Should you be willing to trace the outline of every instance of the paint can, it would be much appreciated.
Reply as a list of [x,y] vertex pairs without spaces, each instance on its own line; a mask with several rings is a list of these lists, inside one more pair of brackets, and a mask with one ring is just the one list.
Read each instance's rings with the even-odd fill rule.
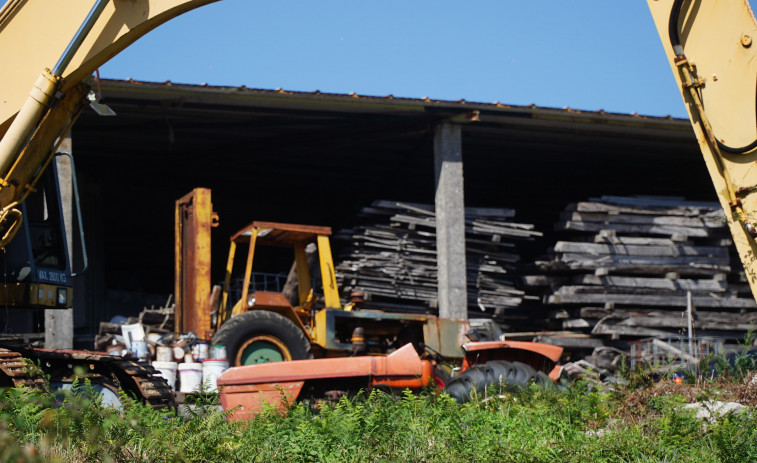
[[184,363],[178,364],[178,368],[180,385],[180,392],[188,393],[200,391],[202,382],[203,370],[202,363]]
[[193,345],[192,350],[193,357],[196,362],[201,362],[208,358],[209,351],[208,347],[208,343],[204,341],[198,341]]
[[172,348],[165,346],[156,346],[156,362],[173,362],[173,357]]
[[178,362],[184,359],[186,353],[183,347],[179,346],[177,346],[172,348],[174,360]]
[[225,345],[217,344],[211,347],[210,356],[211,359],[225,359],[227,358]]
[[150,353],[147,341],[142,340],[140,341],[134,341],[130,344],[132,344],[132,354],[136,357],[141,361],[144,361],[148,359],[150,355]]
[[153,361],[152,364],[153,368],[156,369],[161,377],[165,378],[171,388],[171,390],[175,391],[176,378],[178,363],[171,361]]
[[213,392],[217,391],[217,380],[222,374],[225,371],[229,368],[229,362],[225,359],[207,359],[202,362],[203,374],[203,386],[205,390]]

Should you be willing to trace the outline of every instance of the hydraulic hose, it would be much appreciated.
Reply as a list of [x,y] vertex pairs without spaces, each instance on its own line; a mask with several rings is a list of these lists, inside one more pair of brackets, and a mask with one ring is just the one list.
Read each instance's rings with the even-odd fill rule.
[[680,38],[678,28],[678,24],[680,16],[680,11],[684,0],[675,0],[669,16],[668,31],[670,42],[676,56],[679,57],[684,56],[683,48],[680,42]]
[[[684,58],[685,56],[683,47],[680,41],[680,37],[678,25],[680,17],[680,13],[684,0],[675,0],[671,9],[668,25],[668,32],[670,43],[677,58]],[[717,146],[721,151],[733,154],[743,154],[751,151],[757,148],[757,139],[745,146],[736,148],[727,145],[721,142],[717,137],[713,137]]]

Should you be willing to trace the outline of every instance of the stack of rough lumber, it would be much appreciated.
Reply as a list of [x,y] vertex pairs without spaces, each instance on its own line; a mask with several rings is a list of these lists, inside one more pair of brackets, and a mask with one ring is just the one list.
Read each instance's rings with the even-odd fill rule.
[[545,274],[525,277],[526,287],[545,289],[544,301],[553,308],[550,318],[555,328],[590,335],[591,339],[561,335],[551,341],[568,346],[589,347],[603,344],[602,340],[626,340],[650,337],[669,338],[688,335],[687,307],[694,307],[693,328],[697,336],[733,340],[741,338],[757,320],[757,307],[746,284],[743,270],[734,251],[723,213],[718,204],[686,201],[679,198],[604,197],[568,206],[556,228],[564,238],[556,243],[551,259],[535,263]]
[[[355,291],[364,292],[367,300],[364,307],[413,312],[425,312],[437,306],[436,227],[433,206],[386,201],[378,201],[360,211],[364,224],[353,229],[340,231],[335,238],[342,241],[345,248],[338,258],[337,274],[340,288],[345,296]],[[519,257],[517,243],[531,240],[541,235],[532,225],[510,222],[515,214],[513,210],[488,208],[466,208],[466,256],[468,295],[468,307],[471,317],[500,315],[507,308],[519,306],[524,297],[524,292],[514,286],[519,277],[515,272]]]

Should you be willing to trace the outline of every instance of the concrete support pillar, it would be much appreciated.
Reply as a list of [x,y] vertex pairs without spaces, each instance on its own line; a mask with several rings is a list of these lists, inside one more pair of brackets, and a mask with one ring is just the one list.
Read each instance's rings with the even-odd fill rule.
[[[73,338],[74,328],[73,309],[46,309],[45,314],[45,347],[49,349],[73,349]],[[69,255],[69,261],[72,261],[73,244],[72,240],[73,220],[73,196],[71,163],[67,157],[57,157],[55,161],[57,164],[64,221],[66,233],[66,239]],[[59,151],[72,152],[72,144],[70,135],[65,138],[60,147]]]
[[463,173],[461,125],[445,121],[435,128],[434,149],[436,180],[435,206],[436,218],[438,288],[439,316],[445,318],[467,319],[467,294],[465,244],[465,221],[463,187]]

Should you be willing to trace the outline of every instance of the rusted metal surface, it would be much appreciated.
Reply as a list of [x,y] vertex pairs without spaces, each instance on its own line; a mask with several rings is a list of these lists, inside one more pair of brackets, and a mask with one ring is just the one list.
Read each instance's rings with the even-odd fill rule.
[[261,411],[270,403],[282,412],[286,410],[287,405],[294,402],[300,393],[305,381],[293,381],[259,384],[225,386],[222,391],[220,400],[223,410],[230,411],[229,420],[233,421],[248,420]]
[[176,201],[175,216],[175,284],[176,306],[176,325],[179,332],[193,331],[203,338],[209,338],[211,328],[210,309],[211,281],[211,228],[217,225],[218,217],[213,211],[210,189],[198,188]]
[[[225,411],[230,411],[239,406],[229,418],[233,420],[248,419],[262,409],[268,403],[283,411],[286,404],[298,399],[304,385],[310,381],[328,380],[331,389],[338,389],[346,384],[346,388],[352,387],[356,384],[366,387],[377,386],[393,388],[405,388],[418,389],[433,384],[433,366],[430,361],[421,359],[410,343],[387,356],[373,356],[303,360],[281,363],[271,363],[234,367],[228,370],[219,378],[218,383],[221,393],[221,403]],[[362,377],[361,381],[354,380]]]
[[466,355],[463,361],[462,370],[466,370],[472,366],[494,360],[518,361],[529,365],[538,371],[545,372],[553,381],[558,379],[561,367],[557,364],[563,352],[563,347],[534,342],[514,341],[481,341],[462,345]]
[[[137,362],[99,352],[71,350],[22,349],[16,351],[0,348],[0,377],[4,376],[15,386],[25,386],[48,391],[49,386],[44,376],[49,377],[50,381],[61,382],[71,381],[76,377],[83,377],[95,380],[101,380],[134,395],[155,408],[171,407],[175,405],[175,396],[166,381],[151,367],[138,364]],[[77,366],[85,367],[86,373],[75,375],[74,371]],[[37,362],[42,368],[35,367]],[[0,384],[4,384],[1,377]]]
[[332,232],[330,227],[316,226],[255,221],[250,224],[236,233],[231,237],[231,241],[239,243],[248,243],[252,229],[258,229],[258,239],[260,244],[274,246],[282,246],[291,247],[298,243],[307,242],[314,242],[318,235],[330,236]]
[[84,366],[87,372],[84,377],[101,378],[115,387],[119,387],[128,393],[140,398],[146,403],[156,408],[171,407],[175,405],[175,397],[167,382],[150,366],[140,364],[134,361],[115,356],[108,355],[100,352],[71,350],[24,349],[17,354],[43,366],[45,374],[53,381],[66,381],[74,379],[74,366]]
[[314,379],[367,376],[421,376],[424,371],[424,361],[420,359],[413,346],[408,344],[387,356],[370,356],[343,358],[330,358],[294,361],[283,363],[270,363],[233,367],[226,371],[218,381],[218,385],[260,384],[270,382],[283,382]]
[[[38,389],[47,390],[47,385],[39,370],[35,370],[33,364],[19,353],[4,348],[0,348],[0,376],[5,376],[8,382],[13,384],[14,387],[24,386]],[[0,378],[0,386],[4,383],[3,378]]]
[[290,320],[301,329],[307,338],[312,341],[312,337],[306,326],[310,321],[310,314],[307,312],[296,311],[282,293],[265,291],[255,291],[253,305],[241,304],[239,314],[251,310],[268,310],[279,314]]
[[468,320],[438,318],[429,316],[427,323],[424,327],[424,343],[443,356],[449,358],[461,358],[464,354],[461,346],[468,341],[465,333],[471,328]]
[[268,309],[279,308],[291,308],[291,305],[282,293],[266,291],[255,291],[254,306],[257,308],[264,308]]
[[518,341],[482,341],[473,343],[467,343],[463,345],[463,349],[468,353],[472,353],[482,351],[490,352],[494,350],[521,350],[533,352],[543,356],[555,362],[559,361],[563,351],[562,347],[542,343]]
[[137,396],[142,398],[145,402],[155,408],[176,407],[175,395],[166,381],[163,377],[157,375],[157,371],[149,366],[141,365],[136,362],[127,360],[121,360],[114,363],[115,374],[118,375],[118,371],[123,372],[121,382],[121,387],[125,390],[130,390],[129,385],[125,383],[131,380],[138,390]]

